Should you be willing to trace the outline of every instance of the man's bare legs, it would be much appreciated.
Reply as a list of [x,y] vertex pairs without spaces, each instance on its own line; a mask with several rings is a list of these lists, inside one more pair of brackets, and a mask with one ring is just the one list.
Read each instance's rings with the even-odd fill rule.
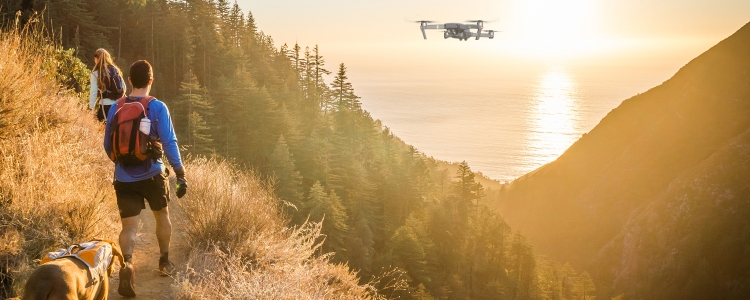
[[[170,222],[168,207],[166,207],[158,211],[153,211],[156,223],[156,234],[161,254],[168,253],[170,244],[172,227],[171,220]],[[132,256],[134,248],[137,230],[139,223],[139,216],[133,216],[135,217],[121,218],[122,228],[119,238],[120,245],[123,255],[127,255]]]
[[139,222],[139,216],[134,216],[121,219],[122,229],[119,238],[120,247],[123,254],[126,258],[132,257],[136,236],[137,231]]
[[119,274],[120,276],[120,280],[118,290],[118,294],[128,297],[135,297],[134,278],[134,267],[132,264],[132,257],[139,221],[139,216],[134,216],[121,219],[122,229],[120,233],[119,240],[122,253],[124,258],[125,264],[120,270]]
[[158,211],[153,211],[154,216],[156,221],[156,234],[161,254],[168,253],[171,239],[172,225],[169,216],[169,212],[168,207],[164,207],[164,208]]

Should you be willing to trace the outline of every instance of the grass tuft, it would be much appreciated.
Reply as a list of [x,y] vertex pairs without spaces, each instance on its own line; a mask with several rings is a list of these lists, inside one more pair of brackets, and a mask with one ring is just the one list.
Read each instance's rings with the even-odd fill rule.
[[191,189],[188,195],[176,202],[186,216],[183,220],[189,243],[194,249],[190,255],[187,268],[178,275],[173,290],[177,299],[375,299],[380,297],[371,285],[359,285],[357,276],[345,265],[329,263],[330,255],[315,255],[321,244],[321,223],[306,223],[298,228],[286,228],[278,206],[279,200],[273,196],[271,187],[263,184],[252,172],[242,172],[235,166],[225,161],[202,159],[190,160],[188,171]]

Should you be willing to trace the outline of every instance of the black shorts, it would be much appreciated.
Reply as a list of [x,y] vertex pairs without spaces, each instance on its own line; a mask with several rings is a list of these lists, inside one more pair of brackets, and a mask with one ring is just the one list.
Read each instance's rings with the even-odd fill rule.
[[166,207],[169,200],[169,182],[167,178],[167,173],[162,173],[145,180],[134,182],[123,182],[115,181],[114,186],[116,194],[117,203],[121,218],[133,217],[139,215],[142,209],[146,209],[144,199],[149,202],[149,205],[152,211],[158,211]]

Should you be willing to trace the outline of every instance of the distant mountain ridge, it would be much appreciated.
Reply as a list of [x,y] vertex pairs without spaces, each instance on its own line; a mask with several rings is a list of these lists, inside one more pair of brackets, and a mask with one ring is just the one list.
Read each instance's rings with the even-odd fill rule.
[[629,298],[646,299],[683,298],[739,298],[750,294],[750,152],[750,23],[690,62],[663,84],[624,101],[556,160],[516,180],[501,194],[498,203],[501,213],[511,226],[519,228],[531,238],[541,252],[588,270],[594,276],[600,297],[609,297],[623,293]]

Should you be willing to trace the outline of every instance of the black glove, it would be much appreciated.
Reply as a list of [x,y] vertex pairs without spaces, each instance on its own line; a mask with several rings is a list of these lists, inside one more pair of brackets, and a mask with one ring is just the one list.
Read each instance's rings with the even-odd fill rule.
[[178,198],[182,198],[186,193],[188,186],[187,181],[185,178],[185,173],[184,168],[178,170],[174,170],[177,179],[175,180],[177,181],[176,186],[176,194]]

